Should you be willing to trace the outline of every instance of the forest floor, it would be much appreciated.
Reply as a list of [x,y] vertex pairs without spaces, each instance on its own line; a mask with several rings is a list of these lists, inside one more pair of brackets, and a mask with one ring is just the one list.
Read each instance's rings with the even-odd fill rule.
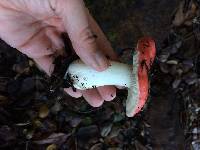
[[151,85],[148,103],[142,111],[133,118],[126,118],[124,110],[125,106],[124,103],[127,94],[126,90],[118,90],[116,98],[111,102],[106,102],[99,108],[92,108],[85,102],[83,98],[75,99],[67,95],[61,88],[52,94],[47,90],[50,85],[48,76],[38,70],[31,59],[28,58],[2,41],[0,41],[0,149],[25,150],[119,150],[198,150],[200,149],[200,102],[199,100],[200,94],[200,15],[199,10],[200,4],[199,0],[122,0],[109,0],[93,1],[87,0],[86,3],[91,13],[95,18],[111,42],[113,47],[120,56],[126,61],[130,62],[130,55],[129,51],[123,52],[125,48],[135,47],[137,41],[140,37],[148,35],[154,38],[156,42],[157,51],[157,55],[150,74],[151,81]]

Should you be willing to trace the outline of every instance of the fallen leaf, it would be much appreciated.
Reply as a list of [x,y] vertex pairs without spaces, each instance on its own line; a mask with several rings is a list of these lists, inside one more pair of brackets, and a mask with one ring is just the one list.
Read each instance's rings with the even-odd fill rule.
[[103,148],[103,144],[102,143],[98,143],[94,145],[89,149],[92,150],[102,150]]
[[66,140],[70,135],[71,134],[58,133],[54,133],[52,134],[46,138],[41,140],[34,141],[34,143],[41,145],[45,144],[49,144],[53,143],[59,145],[65,142]]
[[110,132],[111,130],[113,125],[111,124],[107,124],[109,125],[105,125],[101,130],[101,135],[102,137],[106,137]]

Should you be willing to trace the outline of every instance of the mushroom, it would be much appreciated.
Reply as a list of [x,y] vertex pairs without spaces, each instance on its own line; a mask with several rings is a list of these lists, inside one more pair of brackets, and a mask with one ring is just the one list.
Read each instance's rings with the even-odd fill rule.
[[114,61],[110,61],[110,66],[105,71],[99,72],[86,65],[80,60],[76,60],[70,64],[64,78],[69,77],[72,82],[73,86],[78,89],[82,90],[94,88],[101,86],[108,85],[125,86],[128,90],[128,95],[126,103],[126,114],[128,117],[132,117],[141,110],[147,100],[148,96],[149,86],[148,73],[155,57],[156,50],[155,43],[153,39],[149,37],[144,37],[138,41],[136,49],[133,53],[133,65],[130,65]]

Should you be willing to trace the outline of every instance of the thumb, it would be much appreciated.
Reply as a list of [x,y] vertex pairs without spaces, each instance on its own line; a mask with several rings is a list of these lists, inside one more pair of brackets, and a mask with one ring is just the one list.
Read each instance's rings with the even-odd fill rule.
[[88,13],[83,1],[81,0],[61,0],[63,1],[58,1],[56,6],[57,6],[55,10],[60,17],[62,18],[65,29],[66,29],[76,53],[82,60],[85,63],[98,71],[102,71],[106,69],[108,67],[109,63],[108,59],[105,56],[100,50],[97,45],[96,38],[98,38],[92,30],[90,26],[89,21]]

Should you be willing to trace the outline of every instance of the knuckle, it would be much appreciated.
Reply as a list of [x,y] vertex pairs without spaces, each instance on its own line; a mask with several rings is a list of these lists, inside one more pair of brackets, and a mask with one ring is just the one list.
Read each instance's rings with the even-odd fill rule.
[[84,28],[80,34],[80,40],[84,43],[89,44],[93,44],[96,40],[97,37],[96,36],[92,30],[88,27]]

